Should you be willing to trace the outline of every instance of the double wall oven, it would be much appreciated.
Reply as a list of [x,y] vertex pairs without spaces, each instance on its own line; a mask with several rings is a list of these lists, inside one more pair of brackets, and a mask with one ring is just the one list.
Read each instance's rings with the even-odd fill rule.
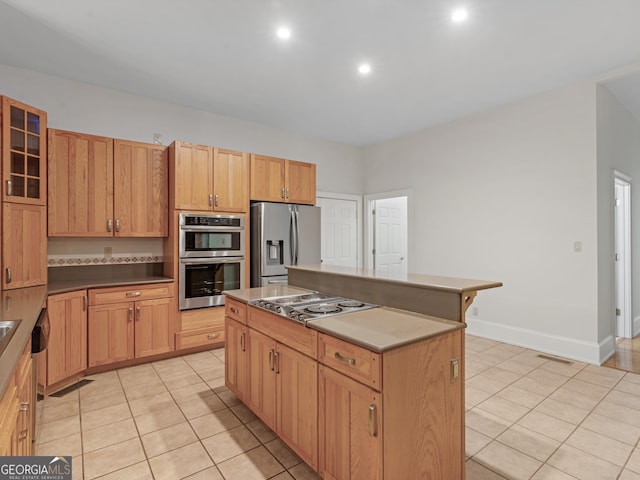
[[179,310],[185,310],[220,305],[224,304],[223,290],[227,290],[244,288],[244,262],[245,242],[244,217],[225,215],[180,214],[179,221],[180,230],[179,243],[180,260],[179,271]]

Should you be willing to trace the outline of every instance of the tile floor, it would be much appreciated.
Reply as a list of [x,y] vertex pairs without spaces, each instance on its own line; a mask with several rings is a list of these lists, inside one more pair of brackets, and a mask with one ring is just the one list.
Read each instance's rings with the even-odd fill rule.
[[[220,349],[101,374],[89,378],[92,382],[61,397],[48,397],[39,403],[39,438],[35,453],[42,455],[74,455],[73,470],[75,479],[208,479],[217,480],[290,479],[303,480],[319,478],[260,421],[224,387],[224,351]],[[592,480],[640,480],[640,375],[576,362],[563,363],[539,357],[538,352],[467,335],[466,432],[467,480]]]

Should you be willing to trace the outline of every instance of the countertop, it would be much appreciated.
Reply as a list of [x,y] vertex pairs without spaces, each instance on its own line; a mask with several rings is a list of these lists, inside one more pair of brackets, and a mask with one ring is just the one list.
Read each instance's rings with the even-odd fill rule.
[[0,396],[3,393],[26,345],[31,336],[31,333],[40,313],[42,307],[46,305],[47,291],[47,286],[39,286],[3,291],[0,297],[0,321],[15,320],[20,319],[21,321],[0,358]]
[[75,280],[50,282],[47,287],[48,294],[50,295],[91,288],[101,288],[121,286],[136,285],[158,283],[169,283],[174,281],[174,279],[162,276],[154,276],[132,277],[129,276],[125,277],[115,277],[103,279],[96,278],[89,280],[81,279]]
[[[428,338],[433,337],[467,327],[464,323],[447,320],[440,318],[399,309],[386,307],[380,307],[372,309],[307,321],[307,327],[334,336],[376,352],[383,352]],[[306,293],[311,290],[285,285],[272,286],[234,290],[222,292],[226,295],[244,303],[257,299]]]
[[363,279],[368,279],[377,281],[428,289],[456,293],[460,293],[488,289],[503,286],[502,282],[431,275],[410,273],[398,274],[371,270],[363,268],[348,267],[344,267],[320,264],[321,265],[309,265],[287,266],[287,269],[318,273]]

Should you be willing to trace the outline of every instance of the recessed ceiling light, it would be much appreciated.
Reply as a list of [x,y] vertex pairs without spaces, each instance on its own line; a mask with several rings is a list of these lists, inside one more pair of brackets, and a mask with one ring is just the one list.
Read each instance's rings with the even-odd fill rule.
[[452,13],[451,18],[453,22],[460,23],[464,21],[468,18],[468,11],[464,8],[456,8]]
[[277,34],[279,38],[286,39],[290,38],[291,34],[291,32],[289,28],[285,27],[282,27],[277,30]]
[[371,71],[371,66],[368,64],[361,64],[358,68],[359,73],[365,75],[370,73]]

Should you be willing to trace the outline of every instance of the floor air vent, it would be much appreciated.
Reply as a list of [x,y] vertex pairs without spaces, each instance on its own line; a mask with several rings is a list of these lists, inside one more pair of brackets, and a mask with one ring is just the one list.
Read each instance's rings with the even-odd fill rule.
[[537,357],[547,360],[548,360],[568,365],[572,365],[574,363],[573,362],[566,360],[546,355],[542,354],[538,354]]

